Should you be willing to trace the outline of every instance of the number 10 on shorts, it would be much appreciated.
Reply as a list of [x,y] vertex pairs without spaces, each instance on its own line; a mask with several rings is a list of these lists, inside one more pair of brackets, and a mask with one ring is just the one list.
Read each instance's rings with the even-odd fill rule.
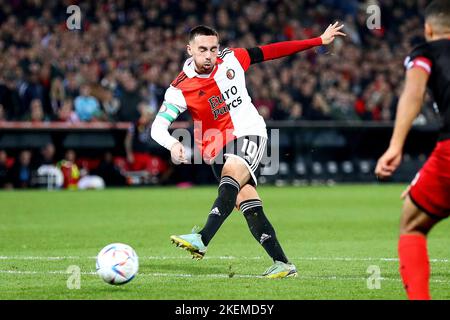
[[247,155],[252,159],[255,157],[258,150],[258,147],[256,143],[247,139],[244,139],[241,151],[242,152]]

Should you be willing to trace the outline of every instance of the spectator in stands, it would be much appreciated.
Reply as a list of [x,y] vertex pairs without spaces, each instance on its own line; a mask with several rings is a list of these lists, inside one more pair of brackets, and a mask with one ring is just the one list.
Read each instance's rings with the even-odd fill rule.
[[126,135],[124,145],[128,164],[132,170],[142,170],[146,165],[148,158],[149,143],[152,141],[150,133],[151,125],[154,114],[150,110],[145,107],[145,104],[139,105],[140,117],[136,122],[131,124]]
[[36,168],[40,167],[42,165],[54,165],[56,164],[55,155],[56,152],[54,144],[50,142],[45,145],[45,146],[41,148],[40,152],[39,157],[36,161]]
[[107,89],[105,89],[103,93],[102,100],[101,99],[102,106],[108,120],[113,121],[117,118],[117,113],[120,107],[120,100],[115,97],[114,96],[112,91]]
[[[16,80],[15,75],[11,72],[7,72],[4,77],[4,81],[3,84],[0,77],[0,103],[4,106],[5,118],[9,120],[14,119],[18,119],[21,114],[21,103],[18,91],[16,85]],[[1,53],[0,58],[1,60]]]
[[80,122],[80,120],[77,114],[73,109],[73,104],[71,99],[70,98],[66,98],[58,111],[57,117],[58,121],[60,121],[70,123],[76,123]]
[[29,69],[25,71],[28,72],[28,76],[24,82],[20,85],[19,89],[19,93],[22,103],[21,114],[21,118],[26,117],[30,112],[31,102],[36,99],[42,103],[44,99],[44,89],[39,80],[39,73],[40,67],[38,63],[33,62],[29,65]]
[[315,91],[316,84],[316,80],[313,78],[308,77],[306,82],[302,83],[299,87],[298,100],[305,106],[310,106],[312,102],[314,93]]
[[49,121],[49,119],[44,113],[41,100],[37,99],[33,99],[31,102],[30,107],[30,113],[25,116],[24,120],[27,121],[36,122]]
[[82,121],[86,121],[101,120],[103,115],[102,114],[98,100],[95,97],[91,96],[90,89],[89,85],[83,84],[80,89],[80,94],[74,101],[75,111],[78,117]]
[[4,121],[8,121],[7,120],[5,109],[3,105],[4,104],[0,104],[0,122]]
[[330,108],[331,106],[331,117],[335,120],[360,120],[356,113],[354,106],[355,102],[355,99],[353,95],[346,92],[339,91],[338,89],[333,88],[334,93],[332,98]]
[[22,150],[19,155],[9,172],[9,176],[8,180],[14,188],[28,188],[32,186],[32,165],[31,167],[32,152],[29,150]]
[[57,115],[64,102],[65,98],[65,91],[62,79],[59,77],[55,77],[57,78],[54,78],[51,84],[50,97],[52,110],[54,115]]
[[257,108],[259,114],[266,120],[270,120],[271,118],[271,110],[269,106],[265,104],[260,104]]
[[303,107],[301,103],[295,102],[297,103],[294,103],[289,111],[290,111],[287,120],[303,120]]
[[291,111],[292,106],[294,103],[294,101],[292,97],[287,91],[282,91],[284,92],[280,92],[279,97],[278,104],[278,108],[275,109],[273,114],[272,115],[274,120],[285,120],[289,119]]
[[139,119],[140,115],[139,113],[138,106],[142,99],[141,99],[137,81],[131,73],[125,72],[120,75],[119,78],[120,83],[119,88],[120,109],[118,111],[118,117],[120,121],[128,121],[133,122]]
[[6,188],[8,185],[8,170],[7,159],[7,155],[6,151],[2,150],[0,150],[0,189]]
[[74,72],[67,72],[66,77],[63,82],[63,85],[65,96],[66,97],[74,99],[79,96],[79,86],[77,78],[77,74]]
[[96,170],[93,171],[93,173],[103,178],[105,182],[106,186],[122,186],[126,185],[126,180],[125,176],[121,173],[120,168],[114,163],[112,153],[110,152],[106,152],[102,160]]
[[58,189],[62,187],[64,179],[63,175],[60,169],[56,167],[55,152],[56,152],[55,147],[53,143],[49,142],[44,146],[40,149],[40,153],[35,161],[33,166],[34,170],[34,181],[35,186],[48,189]]
[[76,154],[74,150],[70,149],[66,151],[64,159],[63,159],[57,163],[57,167],[62,171],[64,179],[63,188],[68,189],[77,189],[77,185],[80,178],[80,171],[76,163]]
[[331,118],[330,113],[331,111],[329,106],[324,97],[321,93],[315,93],[313,97],[311,108],[308,110],[307,117],[310,120],[330,120]]
[[272,113],[275,107],[275,103],[274,99],[271,98],[269,88],[266,86],[262,86],[261,91],[258,91],[257,95],[253,102],[258,111],[265,120],[267,120],[271,119],[272,115]]

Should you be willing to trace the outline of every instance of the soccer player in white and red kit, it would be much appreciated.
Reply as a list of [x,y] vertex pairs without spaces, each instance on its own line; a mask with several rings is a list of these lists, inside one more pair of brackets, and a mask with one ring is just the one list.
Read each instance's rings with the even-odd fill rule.
[[450,0],[435,0],[427,6],[425,13],[425,37],[427,42],[415,48],[405,61],[406,73],[405,87],[398,104],[395,126],[389,148],[378,161],[375,172],[379,178],[390,177],[400,164],[405,140],[414,120],[420,111],[427,87],[432,94],[441,118],[442,124],[438,143],[427,161],[402,196],[405,200],[400,225],[400,235],[398,243],[398,250],[400,265],[399,269],[408,298],[414,300],[430,300],[429,284],[430,270],[427,248],[427,235],[434,225],[450,215]]
[[191,252],[195,258],[202,258],[210,241],[225,220],[236,206],[242,212],[254,237],[264,248],[275,263],[263,275],[270,278],[277,278],[298,275],[295,266],[289,262],[278,241],[274,230],[263,211],[261,200],[256,190],[257,178],[261,160],[266,148],[267,135],[265,122],[252,103],[245,84],[245,73],[252,64],[283,57],[317,46],[329,44],[338,36],[345,35],[337,23],[328,27],[321,36],[313,39],[281,42],[250,48],[225,48],[219,52],[219,36],[215,30],[206,26],[197,26],[190,31],[187,52],[191,57],[184,62],[183,70],[167,89],[163,104],[152,126],[152,138],[171,152],[172,159],[176,162],[187,162],[183,145],[168,133],[168,129],[172,122],[183,112],[187,110],[191,113],[194,123],[195,140],[200,149],[203,159],[212,166],[213,172],[219,181],[218,196],[213,204],[204,228],[197,233],[170,237],[172,241]]

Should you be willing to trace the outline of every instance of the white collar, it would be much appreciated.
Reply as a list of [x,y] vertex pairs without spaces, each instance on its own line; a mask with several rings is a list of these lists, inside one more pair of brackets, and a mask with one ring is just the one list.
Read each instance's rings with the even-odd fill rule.
[[216,66],[213,69],[210,74],[198,74],[195,70],[195,64],[193,60],[193,57],[189,57],[185,62],[183,66],[183,71],[188,77],[189,78],[197,77],[202,78],[209,78],[210,76],[214,71]]

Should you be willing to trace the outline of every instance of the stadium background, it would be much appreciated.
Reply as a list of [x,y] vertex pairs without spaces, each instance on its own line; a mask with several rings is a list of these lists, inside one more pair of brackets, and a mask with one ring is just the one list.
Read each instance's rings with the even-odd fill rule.
[[[392,180],[403,183],[387,184],[376,183],[372,167],[389,143],[397,101],[403,82],[403,60],[414,44],[422,41],[422,11],[427,1],[340,1],[336,0],[278,1],[242,1],[220,0],[202,1],[112,0],[108,1],[0,0],[0,188],[15,189],[0,191],[0,299],[176,299],[180,300],[229,299],[291,300],[306,299],[405,299],[397,261],[398,222],[402,203],[399,196],[433,147],[437,136],[436,117],[428,99],[406,145],[404,161]],[[200,23],[212,25],[220,32],[222,45],[247,47],[269,42],[317,36],[334,20],[345,22],[347,37],[326,48],[317,48],[291,57],[252,66],[246,76],[252,100],[271,128],[280,129],[280,172],[274,176],[266,176],[258,191],[285,251],[299,271],[299,277],[271,282],[257,277],[272,263],[262,248],[252,237],[241,215],[235,212],[227,219],[202,261],[193,261],[186,253],[170,246],[169,235],[188,233],[193,225],[203,223],[217,192],[216,186],[199,186],[186,190],[181,187],[215,182],[207,165],[172,166],[168,161],[168,153],[149,139],[148,128],[161,103],[165,89],[180,70],[185,54],[186,36],[190,28]],[[139,253],[139,275],[128,285],[116,287],[103,283],[95,273],[95,257],[103,246],[116,242],[128,243]],[[449,299],[448,224],[442,223],[434,229],[428,240],[432,277],[429,285],[434,299]],[[62,168],[64,187],[77,189],[80,176],[102,176],[107,185],[152,185],[147,188],[110,188],[100,191],[68,192],[48,192],[35,187],[52,188],[58,181],[40,178],[56,176],[48,166]],[[367,30],[367,5],[376,3],[381,7],[381,29]],[[81,30],[68,30],[66,8],[73,4],[79,5],[82,15]],[[191,125],[187,112],[176,126],[189,129]],[[126,151],[134,137],[135,159]],[[79,269],[79,287],[72,271]],[[43,167],[44,174],[36,176],[36,170]]]
[[[337,0],[275,1],[156,1],[152,0],[116,1],[0,1],[0,187],[15,188],[50,186],[35,173],[41,165],[56,165],[64,171],[66,187],[74,186],[82,175],[102,176],[107,185],[174,184],[186,183],[202,184],[215,182],[207,165],[172,166],[168,153],[151,140],[148,133],[151,121],[162,102],[165,90],[178,73],[186,56],[185,49],[187,33],[194,25],[207,24],[219,30],[221,47],[248,47],[272,42],[318,36],[329,23],[338,20],[345,24],[346,39],[338,39],[332,46],[313,49],[294,56],[252,66],[247,75],[248,88],[254,103],[271,128],[280,128],[280,169],[278,175],[263,177],[261,183],[274,183],[278,185],[341,182],[372,182],[375,161],[387,145],[404,76],[403,60],[414,45],[422,41],[422,12],[427,1],[341,1]],[[436,136],[436,115],[428,101],[416,123],[406,149],[405,162],[393,181],[409,181],[432,149]],[[78,4],[82,13],[81,30],[67,30],[66,21],[70,15],[65,10],[72,4]],[[366,10],[369,4],[378,4],[382,10],[380,29],[368,30],[366,23],[369,15]],[[181,116],[179,127],[190,128],[190,116],[186,113]],[[134,133],[134,143],[127,150],[125,141],[129,131]],[[132,149],[141,155],[130,156]]]

